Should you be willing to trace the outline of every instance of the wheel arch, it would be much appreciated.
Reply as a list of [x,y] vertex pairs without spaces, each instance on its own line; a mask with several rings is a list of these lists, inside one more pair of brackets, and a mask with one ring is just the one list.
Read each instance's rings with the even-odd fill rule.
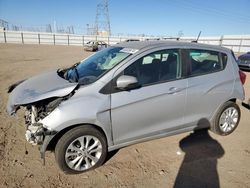
[[76,127],[85,126],[87,125],[92,126],[103,134],[106,140],[108,145],[109,145],[109,138],[108,140],[107,135],[103,129],[99,126],[94,124],[86,123],[80,123],[82,124],[77,124],[69,126],[61,130],[56,134],[53,137],[47,144],[48,145],[44,147],[44,152],[47,151],[54,151],[55,147],[57,143],[64,134],[72,129]]
[[[237,99],[235,98],[231,98],[233,99],[230,99],[223,103],[222,104],[218,109],[215,114],[213,118],[213,122],[210,127],[210,130],[215,133],[219,135],[225,136],[232,133],[237,127],[240,121],[241,115],[241,111],[239,105],[236,103]],[[228,105],[234,105],[234,107],[238,110],[239,116],[238,114],[238,119],[234,129],[231,130],[233,131],[225,132],[221,132],[218,128],[219,119],[221,115]]]
[[214,122],[214,120],[216,115],[224,104],[229,101],[236,103],[237,99],[238,98],[229,98],[227,99],[218,105],[218,106],[214,112],[213,112],[211,117],[210,120],[209,119],[211,126]]
[[[236,100],[236,98],[233,98],[228,100],[229,101],[236,103],[237,98]],[[226,102],[227,102],[227,101],[226,100]]]

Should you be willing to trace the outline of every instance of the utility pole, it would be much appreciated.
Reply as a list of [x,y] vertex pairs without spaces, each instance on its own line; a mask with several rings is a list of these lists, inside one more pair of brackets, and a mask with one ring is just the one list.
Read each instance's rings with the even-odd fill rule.
[[108,4],[108,0],[101,0],[101,2],[97,4],[96,16],[95,25],[95,34],[98,35],[103,35],[110,36],[111,34],[110,22],[109,15]]

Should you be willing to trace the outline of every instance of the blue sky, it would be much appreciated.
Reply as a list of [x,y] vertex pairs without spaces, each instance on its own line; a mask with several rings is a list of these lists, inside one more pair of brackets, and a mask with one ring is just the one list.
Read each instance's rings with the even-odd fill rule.
[[[197,35],[201,29],[202,35],[207,36],[234,34],[250,34],[250,0],[212,0],[208,1],[194,0],[109,0],[109,11],[111,26],[111,30],[113,34],[121,33],[128,34],[136,34],[159,35],[176,36],[179,31],[183,32],[184,36],[190,36]],[[53,24],[55,20],[58,26],[66,26],[73,25],[76,29],[80,27],[82,32],[86,32],[86,24],[95,24],[96,7],[98,0],[40,0],[0,0],[0,18],[14,24],[26,26],[40,26],[48,24]]]

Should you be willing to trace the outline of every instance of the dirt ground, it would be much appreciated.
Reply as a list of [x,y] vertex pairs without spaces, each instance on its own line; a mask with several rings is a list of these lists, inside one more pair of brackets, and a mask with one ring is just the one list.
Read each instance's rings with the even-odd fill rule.
[[[233,187],[250,187],[250,111],[245,107],[241,106],[242,117],[238,128],[233,134],[225,137],[218,136],[210,132],[205,131],[193,134],[189,133],[182,134],[135,145],[122,149],[115,155],[103,166],[95,170],[79,175],[66,175],[60,171],[55,162],[54,153],[46,152],[46,165],[43,167],[37,146],[33,146],[27,143],[24,136],[25,131],[23,117],[21,110],[16,118],[10,117],[6,114],[5,110],[7,99],[7,87],[12,83],[49,70],[71,65],[91,54],[90,52],[84,52],[82,47],[35,45],[0,44],[0,158],[0,187],[101,187],[174,187],[222,187],[226,188]],[[250,98],[250,73],[246,73],[248,77],[245,85],[246,93],[246,97]]]

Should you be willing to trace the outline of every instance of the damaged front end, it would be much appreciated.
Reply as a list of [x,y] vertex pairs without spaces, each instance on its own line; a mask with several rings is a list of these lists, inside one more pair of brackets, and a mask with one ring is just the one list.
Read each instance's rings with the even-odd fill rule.
[[10,86],[8,92],[10,93],[8,102],[7,107],[7,112],[11,115],[15,115],[16,111],[21,107],[25,107],[25,116],[26,132],[25,136],[28,142],[34,145],[42,145],[44,141],[46,136],[55,135],[56,131],[49,129],[49,125],[44,125],[40,122],[47,116],[55,109],[65,100],[69,99],[73,95],[75,91],[78,87],[78,83],[72,83],[60,76],[57,71],[52,71],[47,73],[39,75],[23,81],[18,82]]
[[69,97],[63,97],[65,98],[48,99],[32,104],[26,106],[25,109],[25,116],[24,114],[26,128],[26,132],[25,136],[27,141],[32,144],[35,145],[39,145],[43,144],[43,143],[45,136],[49,135],[53,135],[57,133],[56,131],[51,131],[44,127],[44,126],[40,121],[44,119],[51,112],[57,107],[59,106],[59,105],[62,101],[67,99]]

